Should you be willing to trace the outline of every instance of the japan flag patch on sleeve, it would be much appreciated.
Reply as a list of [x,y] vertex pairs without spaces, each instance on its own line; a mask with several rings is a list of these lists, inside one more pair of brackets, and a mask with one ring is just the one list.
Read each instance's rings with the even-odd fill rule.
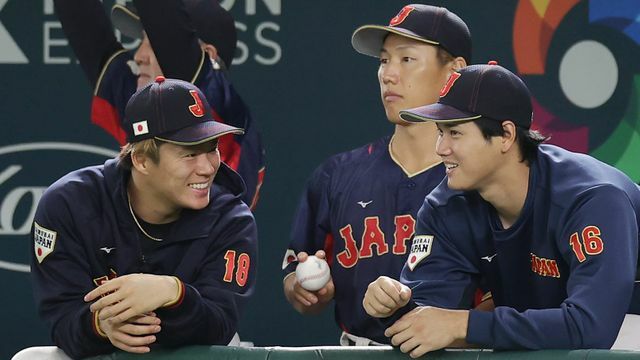
[[425,258],[430,255],[433,243],[434,237],[431,235],[416,235],[413,239],[411,247],[411,251],[407,259],[407,265],[411,271]]
[[36,223],[34,223],[34,246],[35,256],[40,264],[49,254],[53,252],[55,245],[57,236],[57,232],[47,229],[43,227]]

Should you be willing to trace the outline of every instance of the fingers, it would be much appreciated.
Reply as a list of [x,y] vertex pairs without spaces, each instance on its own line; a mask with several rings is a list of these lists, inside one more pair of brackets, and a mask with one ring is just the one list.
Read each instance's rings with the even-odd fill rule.
[[120,282],[115,280],[110,280],[103,284],[99,286],[85,295],[84,300],[86,302],[90,302],[106,294],[111,293],[115,291],[119,288]]
[[420,345],[410,352],[410,354],[409,354],[411,358],[418,358],[430,351],[431,349],[427,348],[429,347],[423,344],[420,344]]
[[294,298],[299,302],[306,306],[310,306],[318,302],[318,297],[314,293],[304,289],[300,285],[297,281],[294,285]]
[[387,317],[401,307],[407,304],[410,298],[411,293],[410,289],[397,281],[387,277],[381,276],[375,281],[369,284],[367,291],[363,300],[363,305],[368,314],[375,317]]
[[131,323],[126,323],[120,327],[121,331],[127,334],[136,336],[149,335],[155,334],[161,331],[161,326],[153,324],[154,325],[142,325]]
[[398,346],[403,353],[408,353],[410,352],[420,345],[420,344],[415,338],[411,337],[412,338],[409,338],[400,344],[402,345]]
[[306,261],[309,255],[305,252],[300,252],[297,254],[298,262],[302,262]]
[[394,344],[392,338],[392,342],[394,345],[398,345],[408,339],[408,335],[400,335],[403,332],[407,332],[411,326],[412,322],[406,319],[406,315],[401,318],[401,319],[397,321],[391,326],[385,330],[384,335],[390,338],[394,337],[398,335],[399,336]]
[[132,323],[140,325],[159,325],[161,324],[161,320],[154,314],[156,313],[151,313],[154,315],[141,315],[133,318],[128,321]]
[[324,250],[318,250],[315,254],[315,256],[322,259],[326,259],[326,255]]
[[128,334],[121,331],[116,331],[111,334],[109,339],[113,345],[122,350],[133,353],[146,353],[150,351],[149,345],[156,341],[156,335],[138,336],[133,336]]
[[[109,306],[111,306],[121,301],[122,299],[121,294],[116,291],[109,293],[109,295],[104,296],[90,305],[90,309],[93,313],[101,310]],[[93,291],[86,295],[84,300],[86,300]],[[100,289],[99,286],[96,290]]]

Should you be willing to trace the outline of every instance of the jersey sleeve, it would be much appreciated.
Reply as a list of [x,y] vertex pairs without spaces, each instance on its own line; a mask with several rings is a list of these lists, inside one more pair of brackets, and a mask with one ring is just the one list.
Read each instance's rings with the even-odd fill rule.
[[[173,346],[200,344],[227,345],[236,332],[241,313],[247,299],[253,292],[257,274],[257,230],[255,221],[249,209],[238,201],[239,205],[222,210],[227,214],[215,226],[223,231],[210,234],[212,238],[208,249],[204,249],[208,254],[196,278],[192,281],[186,282],[182,281],[184,288],[183,298],[170,307],[158,309],[156,312],[162,321],[162,332],[157,335],[158,343]],[[175,274],[180,279],[182,275]]]
[[[401,272],[401,282],[412,289],[412,302],[419,306],[434,306],[453,309],[468,309],[472,304],[474,293],[478,286],[478,270],[474,264],[468,260],[470,256],[464,252],[471,251],[470,247],[460,243],[461,239],[454,239],[441,216],[453,217],[453,214],[445,215],[440,214],[431,205],[427,199],[419,211],[416,231],[407,261]],[[448,221],[448,223],[455,223],[455,221]]]
[[80,219],[72,219],[68,210],[72,205],[56,192],[47,191],[39,203],[31,235],[31,276],[35,301],[41,318],[49,325],[53,342],[73,358],[82,358],[115,350],[109,341],[97,329],[94,316],[89,309],[90,304],[83,301],[84,295],[93,289],[93,282],[82,244],[76,231],[80,225],[74,223]]
[[332,158],[317,168],[308,180],[303,193],[300,199],[298,207],[294,217],[290,236],[291,240],[283,261],[283,269],[287,275],[295,270],[297,253],[304,251],[311,255],[320,250],[326,250],[325,248],[332,240],[332,236],[330,222],[330,201],[329,197],[331,177],[336,165],[336,159]]
[[523,312],[507,307],[497,307],[495,311],[486,313],[475,311],[470,312],[467,342],[490,346],[497,349],[518,348],[536,349],[563,348],[610,348],[614,342],[628,307],[634,283],[638,250],[638,227],[630,200],[624,192],[611,186],[604,186],[589,190],[577,199],[569,211],[570,215],[560,221],[565,227],[557,230],[556,245],[570,268],[567,283],[567,297],[558,308],[542,309],[531,309]]
[[67,38],[91,86],[94,90],[91,108],[91,119],[93,123],[101,127],[115,139],[122,146],[125,142],[125,134],[121,127],[121,121],[124,115],[124,110],[127,101],[136,89],[136,78],[127,63],[132,60],[130,55],[124,49],[114,36],[111,23],[105,12],[102,3],[97,0],[55,0],[55,9]]

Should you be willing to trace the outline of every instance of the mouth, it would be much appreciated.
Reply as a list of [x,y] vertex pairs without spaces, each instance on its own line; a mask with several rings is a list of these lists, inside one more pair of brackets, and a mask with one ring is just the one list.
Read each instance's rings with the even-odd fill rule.
[[208,182],[203,182],[201,183],[189,183],[188,186],[189,187],[195,190],[208,190],[210,186],[210,183]]
[[383,93],[383,97],[384,101],[393,102],[393,101],[397,101],[402,99],[402,97],[401,95],[391,91],[386,91]]
[[459,166],[458,164],[449,162],[444,162],[444,163],[446,170],[447,175],[449,175],[453,170]]

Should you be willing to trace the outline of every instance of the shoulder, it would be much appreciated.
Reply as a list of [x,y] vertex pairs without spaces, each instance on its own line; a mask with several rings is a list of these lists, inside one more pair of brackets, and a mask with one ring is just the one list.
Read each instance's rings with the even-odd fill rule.
[[606,192],[620,192],[632,197],[637,196],[638,186],[619,170],[588,155],[571,152],[553,145],[541,145],[538,155],[534,165],[539,177],[537,181],[539,186],[548,188],[554,199],[562,203],[570,203],[577,198],[587,194],[591,195]]
[[337,170],[352,172],[358,171],[357,169],[362,166],[369,166],[371,162],[379,158],[380,156],[388,153],[388,146],[390,137],[386,136],[375,141],[354,149],[333,155],[326,160],[316,169],[316,173],[321,172],[328,174],[335,172]]

